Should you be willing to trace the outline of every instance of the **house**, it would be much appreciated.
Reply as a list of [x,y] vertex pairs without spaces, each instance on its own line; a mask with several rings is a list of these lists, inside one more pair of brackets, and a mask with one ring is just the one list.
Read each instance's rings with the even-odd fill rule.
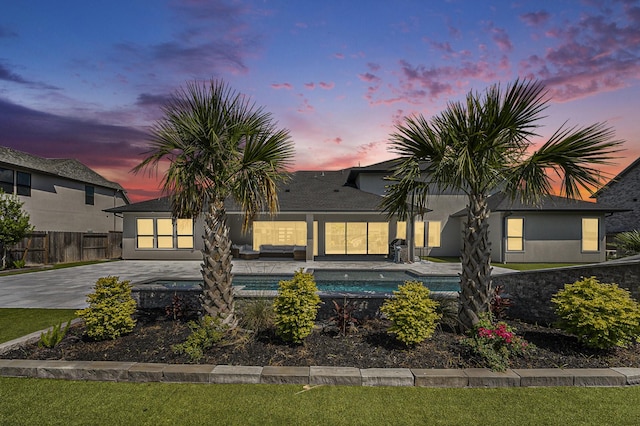
[[[291,181],[280,185],[278,192],[280,211],[275,215],[259,215],[246,234],[241,233],[242,218],[240,210],[231,204],[226,205],[230,237],[236,246],[248,247],[258,255],[273,255],[273,249],[286,247],[287,255],[294,257],[293,250],[304,250],[304,259],[311,260],[317,257],[346,256],[386,256],[390,254],[390,243],[396,239],[406,239],[406,223],[386,216],[379,208],[390,171],[395,164],[394,160],[368,166],[335,171],[300,171],[293,173]],[[605,215],[619,210],[600,204],[549,197],[535,207],[510,201],[502,194],[495,194],[490,200],[490,233],[493,262],[597,262],[605,260]],[[165,197],[106,210],[123,216],[123,258],[128,259],[197,259],[201,258],[203,224],[200,218],[171,220],[169,199]],[[428,212],[422,217],[415,217],[414,236],[417,254],[459,257],[461,248],[467,195],[451,192],[429,196]]]
[[640,230],[640,158],[638,158],[605,185],[596,192],[592,197],[596,199],[597,203],[612,204],[626,210],[617,214],[605,217],[605,222],[607,234],[612,236],[618,233],[636,230]]
[[129,204],[125,191],[119,184],[109,181],[80,162],[74,159],[50,159],[40,157],[6,147],[0,147],[0,187],[5,193],[16,194],[23,203],[23,208],[30,216],[30,221],[37,231],[101,232],[122,231],[122,218],[114,213],[104,212],[109,208],[118,207]]
[[[601,204],[578,200],[572,200],[557,196],[548,196],[535,205],[524,204],[499,192],[488,198],[489,218],[489,236],[491,247],[491,258],[493,263],[596,263],[606,260],[605,227],[605,215],[623,210]],[[466,209],[451,215],[465,221]]]

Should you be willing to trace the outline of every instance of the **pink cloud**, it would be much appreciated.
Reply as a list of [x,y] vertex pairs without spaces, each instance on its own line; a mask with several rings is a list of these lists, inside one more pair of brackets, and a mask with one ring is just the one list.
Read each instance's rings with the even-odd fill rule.
[[509,52],[513,50],[513,46],[510,40],[510,38],[506,31],[502,28],[495,28],[491,23],[489,30],[492,35],[492,38],[498,47],[500,51],[505,52]]
[[524,14],[519,17],[526,25],[534,27],[541,26],[545,24],[549,21],[551,15],[545,11],[539,11],[537,12],[533,12]]
[[380,81],[380,78],[370,73],[366,73],[364,74],[358,74],[358,78],[363,81],[369,83],[377,82]]
[[367,66],[371,71],[375,72],[378,71],[381,67],[379,64],[370,62],[368,64],[367,62]]
[[298,106],[296,110],[301,113],[311,113],[315,111],[315,109],[310,103],[308,99],[301,94],[298,94],[298,96],[301,100],[301,104]]
[[328,139],[323,142],[328,143],[336,144],[338,145],[342,143],[343,139],[339,137],[335,137],[335,138]]
[[611,17],[611,11],[605,9],[601,15],[583,15],[577,22],[550,29],[546,35],[557,39],[558,43],[548,49],[543,57],[533,55],[520,65],[520,70],[528,76],[542,80],[549,88],[554,100],[565,101],[626,87],[640,75],[640,12],[636,12],[636,8],[627,8],[623,20],[617,15]]
[[289,83],[273,83],[275,84],[271,84],[271,86],[272,88],[277,90],[284,89],[289,90],[293,89],[293,86]]
[[335,57],[333,58],[340,59],[344,59],[345,57],[345,55],[341,53],[337,53],[333,55]]
[[315,88],[315,83],[311,82],[307,83],[306,84],[305,82],[304,87],[310,90],[314,90]]
[[321,88],[325,90],[330,90],[334,88],[335,87],[335,83],[333,82],[319,82],[318,85]]

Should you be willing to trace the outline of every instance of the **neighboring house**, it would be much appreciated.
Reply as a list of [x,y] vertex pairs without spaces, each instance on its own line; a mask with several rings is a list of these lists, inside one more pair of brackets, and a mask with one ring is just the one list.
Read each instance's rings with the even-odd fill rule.
[[[266,255],[276,246],[296,247],[306,249],[306,259],[311,260],[318,256],[380,256],[389,254],[391,242],[397,238],[406,239],[406,224],[389,217],[379,208],[390,171],[396,162],[389,162],[337,171],[301,171],[293,173],[291,181],[280,185],[278,193],[280,210],[276,215],[262,215],[256,219],[248,233],[241,233],[242,216],[238,209],[230,203],[226,207],[231,238],[235,246],[247,246]],[[559,197],[550,197],[537,207],[513,204],[498,194],[491,199],[490,233],[493,262],[596,262],[605,260],[604,233],[604,215],[618,210],[594,203],[565,200]],[[169,198],[162,198],[106,210],[123,216],[123,259],[200,259],[202,246],[202,219],[171,219]],[[427,214],[415,219],[415,242],[418,254],[459,257],[462,244],[462,234],[467,196],[459,193],[443,193],[430,196]]]
[[626,210],[626,211],[609,216],[605,218],[607,234],[614,235],[618,233],[636,230],[640,230],[640,158],[638,158],[592,196],[599,203],[603,203],[616,206]]
[[23,208],[30,216],[30,221],[37,231],[61,231],[102,233],[122,230],[122,218],[114,213],[106,213],[106,209],[130,204],[125,192],[119,184],[107,180],[97,173],[75,159],[47,159],[5,147],[0,147],[0,186],[5,193],[16,194],[24,204]]

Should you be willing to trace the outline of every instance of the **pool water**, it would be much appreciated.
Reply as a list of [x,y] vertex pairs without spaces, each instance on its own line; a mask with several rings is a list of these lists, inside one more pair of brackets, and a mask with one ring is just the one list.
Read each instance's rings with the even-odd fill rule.
[[[312,271],[319,291],[325,293],[339,293],[382,294],[391,293],[407,280],[413,280],[421,282],[433,292],[458,292],[460,280],[459,276],[425,276],[417,275],[407,271],[367,270],[317,270]],[[278,283],[282,280],[290,280],[293,275],[253,275],[235,274],[233,280],[233,285],[238,290],[261,291],[274,291],[278,289]],[[160,285],[166,288],[177,289],[197,288],[201,285],[201,280],[156,280],[148,284]]]

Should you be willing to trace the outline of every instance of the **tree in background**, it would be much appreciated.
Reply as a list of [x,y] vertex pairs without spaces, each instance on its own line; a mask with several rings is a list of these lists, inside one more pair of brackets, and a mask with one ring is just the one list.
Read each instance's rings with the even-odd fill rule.
[[163,107],[164,116],[151,129],[151,149],[146,158],[134,169],[134,173],[143,170],[156,171],[159,164],[164,161],[168,162],[168,168],[162,180],[163,191],[170,195],[173,218],[195,218],[204,213],[205,227],[202,272],[204,281],[202,298],[203,314],[225,318],[224,323],[235,324],[232,282],[231,242],[226,221],[225,201],[232,200],[244,211],[243,231],[247,229],[252,220],[258,213],[267,211],[274,212],[278,210],[277,183],[287,178],[286,168],[292,163],[294,149],[288,130],[278,129],[270,114],[255,106],[244,96],[230,89],[224,82],[214,80],[201,84],[192,81],[174,95],[169,103]]
[[2,269],[6,269],[6,259],[9,246],[19,242],[29,233],[34,229],[30,222],[30,216],[22,208],[23,204],[16,195],[6,194],[0,189],[0,244],[2,247]]
[[601,183],[601,174],[595,166],[609,164],[622,142],[613,140],[613,131],[601,123],[582,128],[559,128],[538,150],[533,150],[532,138],[540,136],[536,132],[548,103],[543,85],[539,82],[517,80],[504,88],[497,84],[488,88],[484,94],[469,92],[463,102],[450,102],[444,111],[428,120],[422,116],[410,117],[396,127],[397,131],[391,137],[392,150],[400,155],[400,161],[391,178],[396,183],[389,186],[382,207],[389,215],[398,215],[401,219],[412,220],[412,215],[424,212],[429,194],[449,190],[457,191],[468,196],[467,214],[461,253],[462,268],[458,318],[463,329],[471,329],[479,320],[481,314],[489,310],[491,295],[490,245],[488,240],[489,212],[487,202],[489,196],[500,189],[526,203],[536,203],[544,196],[553,193],[554,176],[560,179],[560,193],[569,198],[579,198],[582,188],[591,191]]

